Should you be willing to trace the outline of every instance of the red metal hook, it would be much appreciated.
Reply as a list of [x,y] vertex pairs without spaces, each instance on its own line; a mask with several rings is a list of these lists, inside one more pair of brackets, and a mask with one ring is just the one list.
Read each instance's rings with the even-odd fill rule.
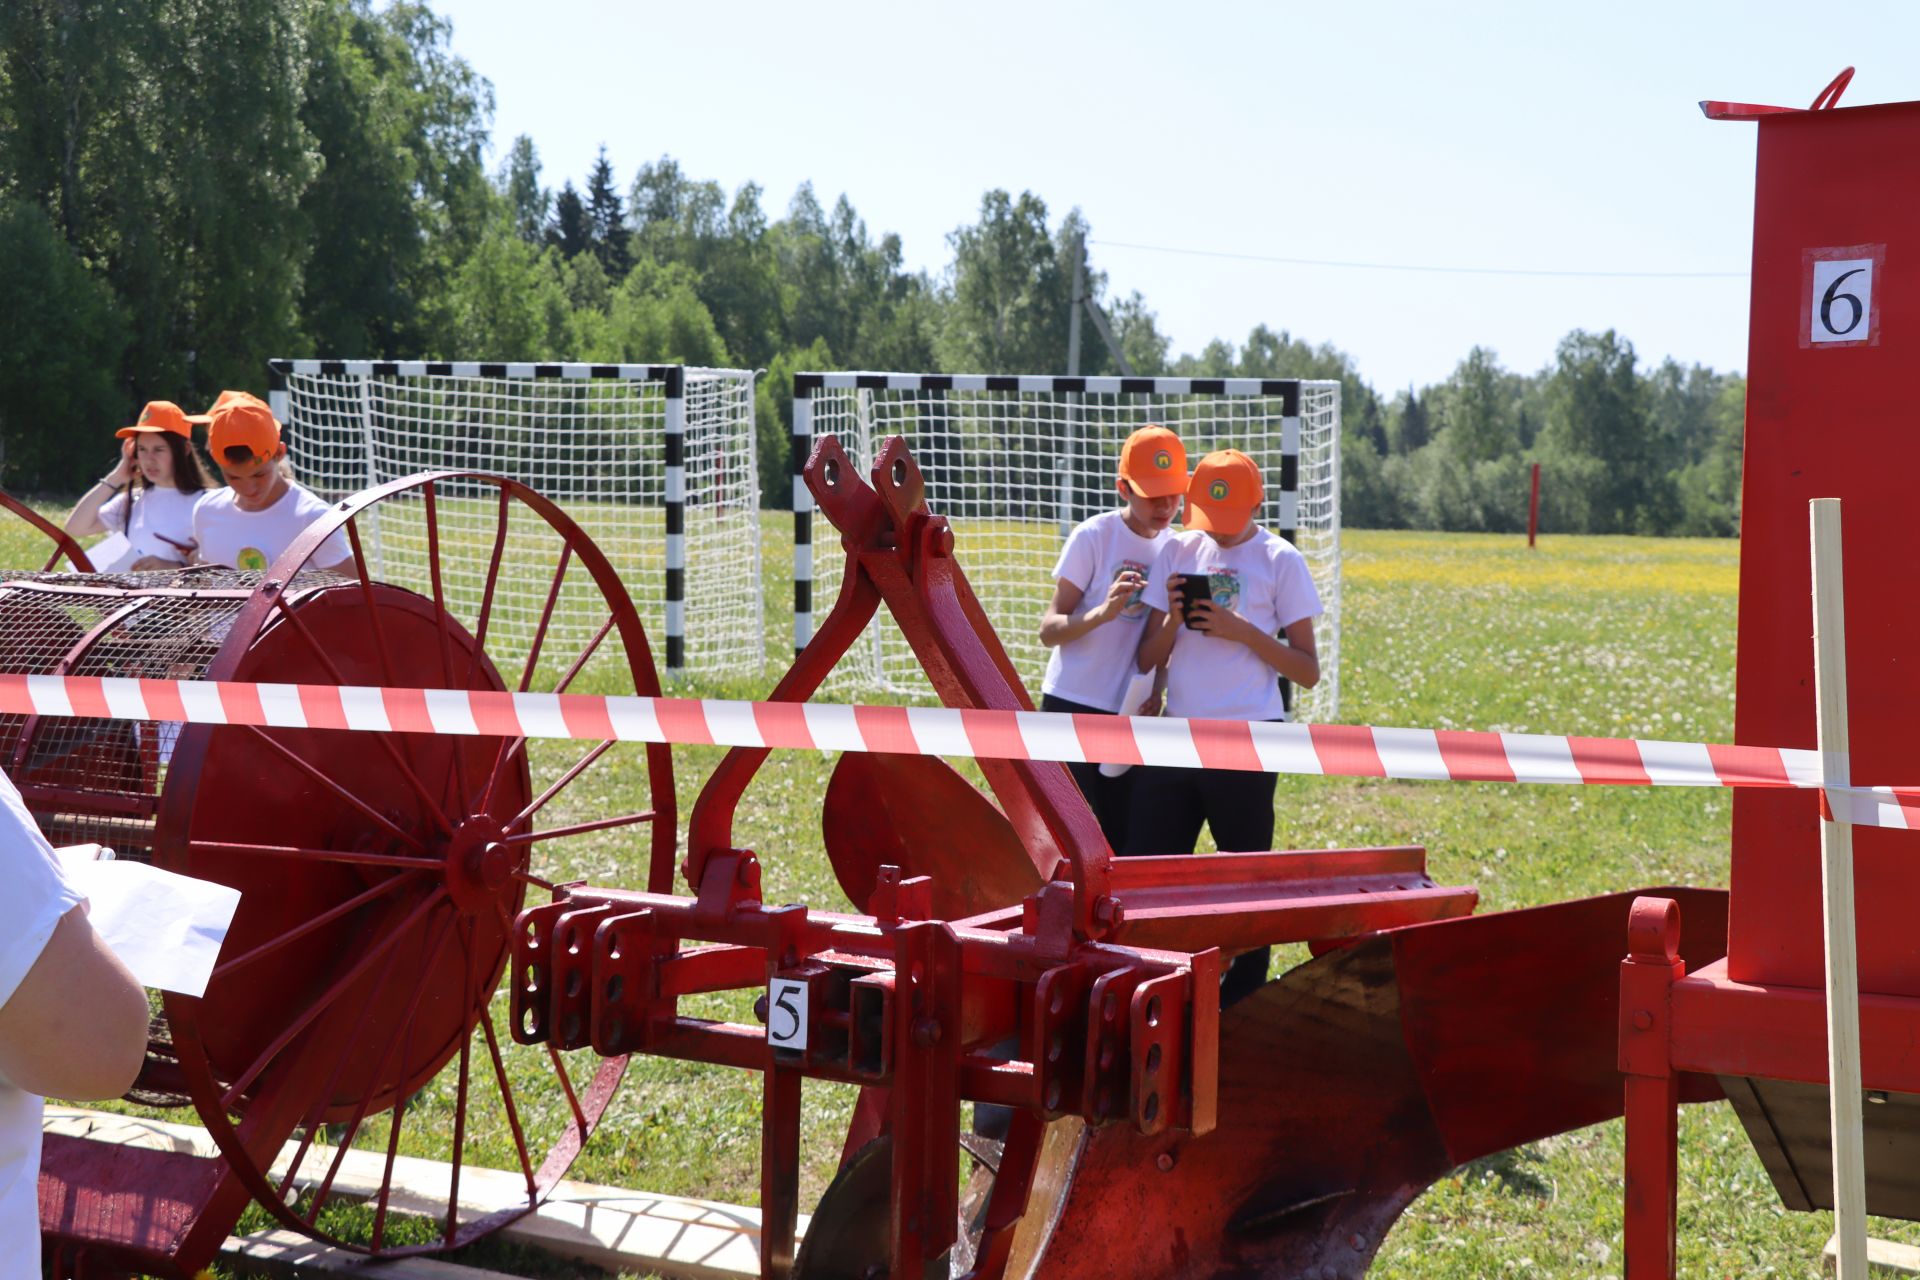
[[1849,66],[1841,71],[1816,97],[1809,108],[1810,112],[1831,109],[1837,106],[1840,98],[1849,84],[1855,73],[1855,67]]

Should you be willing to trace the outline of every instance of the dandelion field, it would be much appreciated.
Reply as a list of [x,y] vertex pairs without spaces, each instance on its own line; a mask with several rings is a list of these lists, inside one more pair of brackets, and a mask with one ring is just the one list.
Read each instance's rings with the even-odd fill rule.
[[[1348,531],[1344,538],[1343,719],[1351,723],[1721,741],[1731,739],[1737,544],[1723,540],[1546,537],[1533,553],[1515,536]],[[1478,886],[1486,912],[1659,883],[1725,885],[1730,811],[1726,792],[1281,778],[1276,843],[1288,847],[1423,843],[1436,881]],[[1430,1189],[1400,1220],[1370,1274],[1384,1278],[1619,1277],[1621,1126],[1613,1122],[1470,1165]],[[749,1204],[757,1199],[759,1079],[665,1060],[636,1060],[606,1120],[572,1172],[575,1178]],[[1685,1276],[1818,1276],[1829,1215],[1785,1213],[1729,1107],[1718,1103],[1682,1113],[1680,1269]],[[819,805],[834,758],[777,752],[746,795],[735,838],[762,856],[768,900],[844,906],[820,846]],[[686,685],[688,693],[751,697],[771,685],[790,646],[790,527],[782,512],[762,517],[768,669],[763,680]],[[546,844],[545,876],[637,886],[646,871],[637,839],[612,830]],[[635,808],[645,777],[639,752],[615,751],[542,817],[556,826]],[[804,1199],[810,1203],[830,1178],[851,1097],[843,1088],[808,1086]],[[683,819],[720,749],[675,751],[676,788]],[[485,1242],[458,1260],[528,1274],[579,1274]],[[37,566],[44,554],[31,530],[0,522],[0,566]],[[533,755],[536,789],[578,757],[567,744],[539,743]],[[410,1124],[444,1123],[430,1089]],[[738,1000],[707,1005],[722,1017],[751,1017]],[[1878,1234],[1920,1240],[1903,1224],[1874,1224]],[[835,583],[818,585],[824,608]]]

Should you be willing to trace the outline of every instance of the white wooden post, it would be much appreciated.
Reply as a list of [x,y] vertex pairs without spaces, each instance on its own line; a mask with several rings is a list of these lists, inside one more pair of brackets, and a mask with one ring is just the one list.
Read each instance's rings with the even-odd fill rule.
[[[1866,1239],[1857,960],[1852,837],[1847,796],[1828,796],[1830,819],[1821,823],[1823,905],[1829,1062],[1831,1146],[1839,1280],[1868,1280]],[[1840,500],[1829,498],[1810,501],[1818,742],[1826,787],[1851,786],[1848,738]]]

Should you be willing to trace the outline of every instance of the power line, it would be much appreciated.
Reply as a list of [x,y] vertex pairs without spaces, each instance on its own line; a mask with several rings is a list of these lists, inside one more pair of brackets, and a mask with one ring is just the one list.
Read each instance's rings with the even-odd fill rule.
[[1344,269],[1441,274],[1559,278],[1645,279],[1747,279],[1749,272],[1691,272],[1556,270],[1368,262],[1289,257],[1182,248],[1093,239],[1089,239],[1089,244],[1133,250],[1210,258]]

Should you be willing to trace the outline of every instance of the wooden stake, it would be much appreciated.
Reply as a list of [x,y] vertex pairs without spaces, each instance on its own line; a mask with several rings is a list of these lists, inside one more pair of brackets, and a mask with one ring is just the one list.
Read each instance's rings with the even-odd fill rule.
[[[1831,1145],[1839,1280],[1867,1280],[1862,1099],[1852,833],[1844,808],[1821,823],[1823,905],[1829,1061]],[[1828,498],[1810,501],[1818,746],[1822,756],[1824,781],[1828,787],[1850,787],[1840,500]]]

